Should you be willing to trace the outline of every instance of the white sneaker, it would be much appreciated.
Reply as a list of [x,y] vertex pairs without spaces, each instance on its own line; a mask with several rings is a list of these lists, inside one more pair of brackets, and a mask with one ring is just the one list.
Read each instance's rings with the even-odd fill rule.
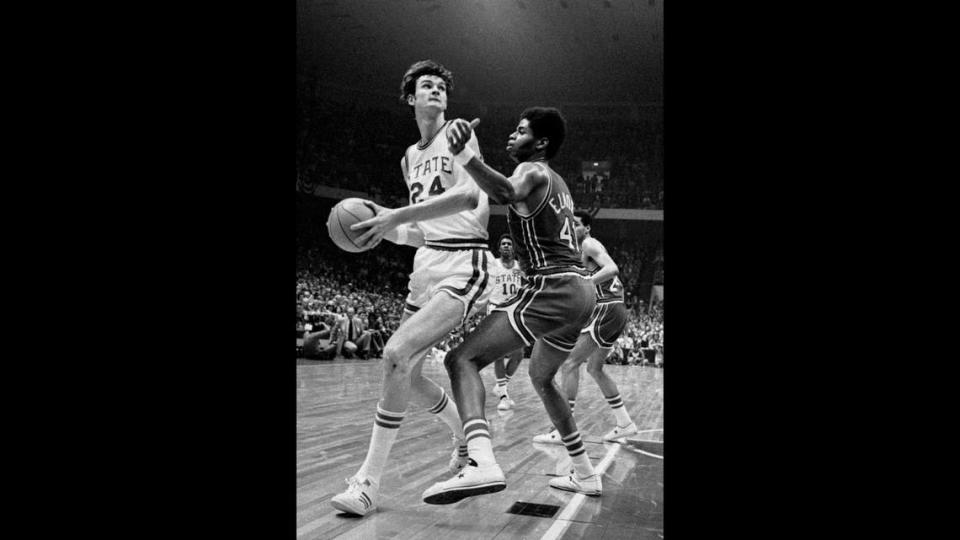
[[636,434],[638,433],[638,429],[635,423],[633,421],[628,425],[623,427],[617,426],[603,436],[603,441],[612,441]]
[[360,482],[358,478],[352,477],[346,480],[348,484],[348,489],[344,492],[335,496],[331,500],[331,504],[334,508],[343,512],[354,514],[362,516],[376,510],[376,506],[379,488],[377,483],[369,479]]
[[503,390],[502,390],[500,385],[495,385],[492,390],[493,394],[495,395],[499,398],[503,396],[504,394]]
[[448,470],[450,474],[457,474],[469,463],[469,456],[465,456],[461,457],[459,454],[459,447],[464,440],[454,436],[453,439],[454,446],[449,464],[448,465]]
[[471,459],[471,463],[458,474],[446,481],[437,483],[424,491],[422,498],[425,503],[438,505],[455,503],[466,497],[498,492],[506,489],[505,477],[500,467],[496,464],[480,467],[476,466],[475,462]]
[[537,435],[533,437],[533,443],[552,444],[556,444],[561,445],[563,444],[559,431],[555,429],[547,434]]
[[599,475],[595,474],[585,478],[578,478],[575,473],[562,477],[554,478],[549,481],[550,486],[558,489],[580,493],[590,496],[600,496],[602,491],[602,483]]
[[500,398],[497,409],[503,411],[512,409],[515,405],[515,402],[511,399],[505,394]]

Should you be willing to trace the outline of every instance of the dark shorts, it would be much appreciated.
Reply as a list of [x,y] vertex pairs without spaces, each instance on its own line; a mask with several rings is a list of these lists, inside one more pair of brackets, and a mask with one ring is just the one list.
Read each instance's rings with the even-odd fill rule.
[[506,312],[512,328],[521,338],[526,346],[531,346],[539,337],[553,347],[567,352],[572,351],[582,329],[590,319],[596,302],[596,291],[590,279],[573,271],[545,276],[539,275],[525,277],[518,293],[503,305],[492,310]]
[[590,321],[580,332],[589,334],[600,348],[612,348],[628,323],[628,311],[622,302],[597,303]]

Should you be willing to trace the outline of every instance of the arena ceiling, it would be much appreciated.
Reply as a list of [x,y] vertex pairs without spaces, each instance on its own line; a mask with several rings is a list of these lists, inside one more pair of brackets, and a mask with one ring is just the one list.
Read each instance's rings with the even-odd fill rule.
[[405,69],[415,61],[431,57],[454,71],[455,87],[451,101],[521,102],[548,105],[569,102],[592,103],[614,102],[657,103],[662,102],[662,0],[297,0],[297,59],[299,73],[314,73],[324,84],[399,95],[399,83]]

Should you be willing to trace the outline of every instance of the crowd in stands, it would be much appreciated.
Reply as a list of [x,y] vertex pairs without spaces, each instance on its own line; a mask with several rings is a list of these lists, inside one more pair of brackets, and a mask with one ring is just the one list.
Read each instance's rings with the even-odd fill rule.
[[643,246],[619,244],[601,239],[611,257],[616,263],[619,269],[619,279],[624,284],[625,292],[625,299],[629,304],[645,295],[641,287],[647,280],[642,279],[649,263],[649,250]]
[[[298,249],[297,272],[297,337],[304,340],[304,355],[331,358],[338,356],[378,357],[385,343],[398,327],[403,310],[407,275],[401,258],[385,246],[356,256],[337,260],[335,266],[319,256],[319,248]],[[312,335],[316,340],[306,341]]]
[[[374,250],[345,257],[337,256],[335,265],[321,256],[322,247],[298,247],[297,270],[297,336],[301,344],[297,355],[317,359],[333,359],[337,357],[378,358],[385,343],[398,327],[403,313],[411,251],[402,253],[403,248],[383,243]],[[630,316],[627,329],[608,358],[607,363],[663,365],[663,302],[656,302],[648,308],[645,299],[631,293],[625,297]],[[436,348],[433,355],[442,354],[462,341],[463,335],[473,330],[485,316],[485,310],[470,318],[465,325],[445,338]],[[616,253],[623,260],[634,260],[640,251],[618,246]],[[620,265],[624,280],[630,267],[629,263]],[[353,317],[361,319],[353,325],[348,324]]]
[[630,317],[627,327],[618,340],[611,354],[607,359],[607,363],[639,365],[646,364],[652,364],[663,367],[664,334],[663,327],[663,301],[653,303],[649,310],[636,309],[643,305],[638,302],[630,311]]

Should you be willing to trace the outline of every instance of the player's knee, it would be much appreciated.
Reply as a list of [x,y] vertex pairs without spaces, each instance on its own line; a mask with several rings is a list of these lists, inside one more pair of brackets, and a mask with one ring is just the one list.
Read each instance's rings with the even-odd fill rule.
[[447,353],[444,359],[444,365],[448,373],[452,373],[458,368],[463,366],[468,360],[464,354],[462,347],[457,347]]
[[404,357],[397,346],[388,343],[382,353],[384,371],[389,376],[410,376],[410,367],[408,359]]
[[552,378],[542,377],[535,378],[531,377],[531,382],[534,388],[538,395],[543,395],[546,391],[552,384]]

